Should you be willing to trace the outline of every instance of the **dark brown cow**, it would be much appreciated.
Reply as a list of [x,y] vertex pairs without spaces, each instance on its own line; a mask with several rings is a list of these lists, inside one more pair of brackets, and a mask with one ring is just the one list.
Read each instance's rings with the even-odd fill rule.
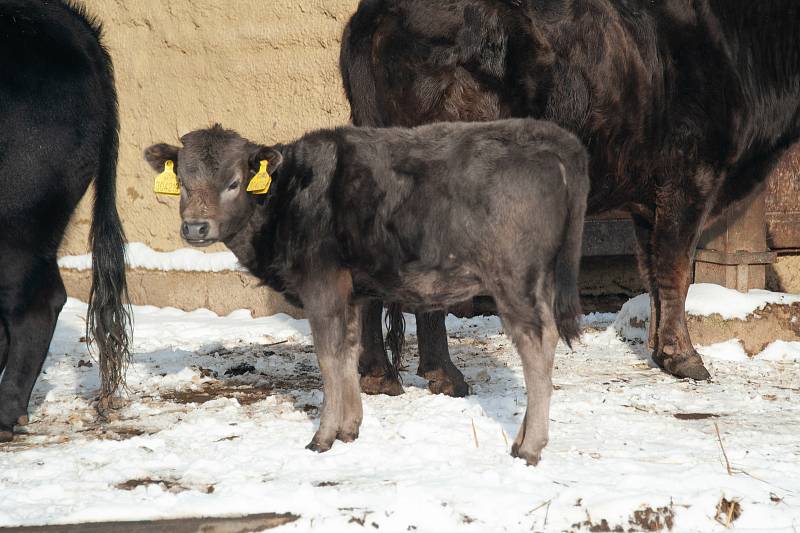
[[[685,297],[692,278],[693,253],[702,228],[711,218],[758,187],[787,147],[800,136],[800,3],[793,0],[667,0],[656,2],[645,0],[452,0],[444,3],[421,0],[363,0],[344,33],[340,68],[356,125],[391,126],[453,120],[489,120],[513,116],[530,116],[551,120],[577,134],[587,145],[591,156],[589,214],[618,208],[629,211],[635,223],[640,269],[652,296],[651,342],[654,360],[666,371],[679,377],[705,379],[710,376],[690,341],[684,313]],[[442,314],[419,316],[420,374],[444,378],[435,388],[456,394],[464,391],[463,378],[449,360]],[[378,381],[386,364],[382,345],[374,342],[364,354],[362,365]]]

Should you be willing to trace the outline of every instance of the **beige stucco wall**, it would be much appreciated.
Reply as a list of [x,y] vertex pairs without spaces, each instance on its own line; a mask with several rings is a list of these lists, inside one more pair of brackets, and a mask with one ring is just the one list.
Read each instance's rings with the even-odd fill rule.
[[[178,236],[178,199],[153,196],[151,192],[153,173],[140,157],[144,148],[157,141],[176,142],[181,134],[217,121],[253,139],[268,142],[290,140],[311,129],[347,123],[349,111],[338,76],[338,55],[342,29],[357,5],[357,0],[82,0],[85,5],[105,24],[105,40],[115,63],[121,118],[121,140],[118,182],[118,202],[128,239],[165,251],[183,246]],[[75,216],[61,253],[85,253],[90,220],[87,197]]]

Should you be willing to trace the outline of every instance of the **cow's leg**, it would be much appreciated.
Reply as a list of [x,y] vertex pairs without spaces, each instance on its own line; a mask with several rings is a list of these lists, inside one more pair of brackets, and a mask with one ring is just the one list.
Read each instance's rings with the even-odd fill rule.
[[[38,264],[15,283],[23,284],[15,286],[7,284],[13,281],[7,277],[0,282],[0,291],[6,299],[2,304],[2,313],[6,327],[7,357],[5,371],[0,382],[0,442],[12,439],[14,426],[27,424],[27,408],[34,385],[41,371],[53,334],[59,313],[66,300],[66,293],[55,260],[51,259],[44,264]],[[40,260],[32,259],[21,264],[35,264]],[[19,275],[20,269],[14,269]]]
[[7,327],[6,322],[2,315],[0,315],[0,378],[1,378],[6,365],[8,354],[8,340]]
[[445,324],[445,312],[438,311],[431,313],[417,313],[416,316],[419,356],[418,374],[429,381],[429,389],[435,394],[443,394],[455,397],[465,397],[469,392],[469,388],[462,374],[450,359],[447,342],[447,334]]
[[351,304],[352,283],[349,273],[341,272],[313,284],[310,290],[302,290],[301,296],[311,327],[320,368],[322,374],[324,395],[319,428],[307,448],[319,452],[328,451],[336,439],[349,443],[357,438],[362,418],[362,409],[358,371],[358,360],[361,347],[361,306]]
[[654,259],[652,236],[653,238],[652,223],[644,218],[637,215],[632,215],[637,243],[637,260],[641,276],[647,288],[650,298],[650,313],[648,341],[648,347],[652,350],[656,348],[659,319],[659,300],[658,285],[656,275],[656,263]]
[[362,305],[362,313],[361,342],[362,348],[358,364],[359,370],[361,391],[367,394],[386,394],[392,396],[403,394],[403,389],[397,374],[389,361],[384,343],[382,329],[382,320],[383,302],[375,300]]
[[[550,401],[552,393],[552,372],[556,346],[558,341],[558,335],[551,310],[540,307],[538,314],[532,307],[525,311],[525,317],[517,310],[500,313],[507,334],[512,340],[521,358],[527,394],[527,408],[519,431],[512,446],[512,455],[523,459],[530,465],[536,465],[540,461],[541,452],[548,442]],[[541,328],[533,327],[531,318],[538,315],[541,320]]]
[[708,379],[710,375],[692,344],[685,315],[685,302],[692,276],[693,256],[703,224],[708,213],[708,202],[689,201],[683,192],[674,190],[669,194],[665,194],[657,207],[652,239],[658,296],[656,313],[658,320],[653,359],[663,370],[677,377],[698,380]]

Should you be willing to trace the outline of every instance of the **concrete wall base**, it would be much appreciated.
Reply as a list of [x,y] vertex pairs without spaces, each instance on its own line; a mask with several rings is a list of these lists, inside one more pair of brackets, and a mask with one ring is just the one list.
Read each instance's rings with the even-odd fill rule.
[[[189,311],[201,308],[209,309],[220,315],[226,315],[237,309],[249,309],[254,316],[267,316],[279,313],[285,313],[297,318],[302,316],[302,311],[290,305],[280,294],[259,285],[258,280],[247,273],[234,271],[216,272],[157,271],[134,269],[128,271],[127,276],[130,300],[135,305],[151,305],[161,307],[175,307]],[[91,284],[90,272],[62,269],[62,275],[69,296],[87,301]]]

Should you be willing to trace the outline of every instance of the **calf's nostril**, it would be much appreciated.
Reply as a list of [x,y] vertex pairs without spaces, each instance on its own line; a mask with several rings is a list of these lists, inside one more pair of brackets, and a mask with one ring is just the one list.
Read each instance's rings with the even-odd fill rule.
[[189,226],[188,224],[184,222],[181,226],[181,231],[184,238],[188,238],[189,236]]
[[205,237],[208,235],[209,229],[209,224],[207,223],[203,223],[199,225],[198,232],[199,233],[201,237]]

